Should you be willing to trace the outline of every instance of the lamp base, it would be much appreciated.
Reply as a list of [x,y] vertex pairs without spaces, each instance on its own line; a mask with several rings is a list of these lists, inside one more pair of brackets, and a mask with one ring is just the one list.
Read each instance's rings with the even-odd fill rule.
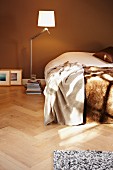
[[36,82],[37,81],[36,76],[36,74],[32,74],[31,77],[30,82]]

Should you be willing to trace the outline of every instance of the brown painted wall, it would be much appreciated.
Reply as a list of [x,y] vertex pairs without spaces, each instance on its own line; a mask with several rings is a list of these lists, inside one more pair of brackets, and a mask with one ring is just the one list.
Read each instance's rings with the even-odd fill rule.
[[64,52],[69,51],[92,51],[99,50],[107,46],[112,45],[113,47],[113,0],[0,0],[0,68],[23,68],[23,78],[30,78],[30,38],[41,31],[42,29],[37,26],[37,16],[39,10],[54,10],[56,19],[56,28],[50,28],[51,35],[50,36],[46,33],[33,40],[33,73],[37,73],[37,78],[43,78],[45,65],[52,59]]

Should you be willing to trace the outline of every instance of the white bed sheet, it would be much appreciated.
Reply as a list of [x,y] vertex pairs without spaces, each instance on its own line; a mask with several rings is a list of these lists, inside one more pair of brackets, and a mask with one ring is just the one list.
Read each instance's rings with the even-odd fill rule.
[[63,64],[64,63],[68,61],[74,63],[72,62],[77,62],[81,64],[83,64],[87,66],[92,66],[107,67],[113,67],[113,63],[108,63],[101,60],[93,56],[94,53],[84,52],[67,52],[65,53],[64,53],[52,60],[46,65],[45,70],[45,80],[46,80],[47,75],[50,69],[51,70],[53,68]]

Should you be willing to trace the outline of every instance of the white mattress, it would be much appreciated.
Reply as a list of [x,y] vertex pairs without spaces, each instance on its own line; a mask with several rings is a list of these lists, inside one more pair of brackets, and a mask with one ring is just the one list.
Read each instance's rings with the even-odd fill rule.
[[92,55],[95,53],[83,52],[67,52],[62,54],[56,58],[52,60],[46,65],[45,70],[45,80],[47,76],[47,74],[49,71],[49,70],[62,64],[68,61],[72,63],[75,62],[80,62],[78,63],[83,64],[87,66],[92,66],[107,67],[113,67],[113,63],[109,63],[105,62],[104,61],[97,58]]

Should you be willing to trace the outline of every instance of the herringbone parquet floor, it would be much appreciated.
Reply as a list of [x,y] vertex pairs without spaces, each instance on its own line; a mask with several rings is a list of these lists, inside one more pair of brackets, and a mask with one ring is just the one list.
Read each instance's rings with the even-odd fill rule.
[[88,149],[97,150],[108,150],[113,151],[113,125],[100,125],[93,122],[89,124],[78,126],[74,126],[52,125],[44,126],[43,108],[44,108],[44,95],[26,95],[24,86],[12,86],[10,87],[0,87],[0,170],[53,170],[53,151],[59,149],[84,150]]

